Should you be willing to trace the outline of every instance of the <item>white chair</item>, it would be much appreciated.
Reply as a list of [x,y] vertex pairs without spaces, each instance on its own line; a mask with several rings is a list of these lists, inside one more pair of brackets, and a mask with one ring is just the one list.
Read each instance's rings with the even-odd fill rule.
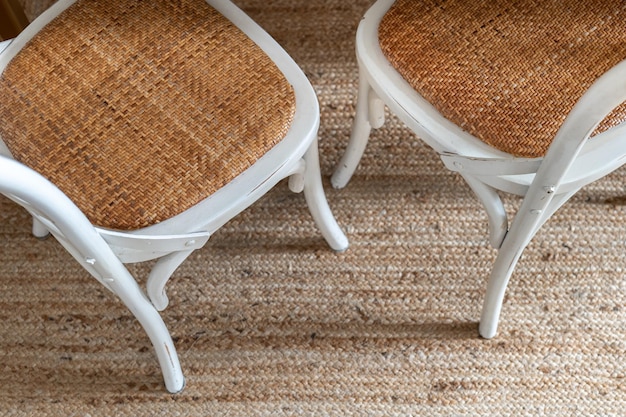
[[[626,33],[623,29],[624,4],[617,1],[580,2],[573,0],[494,2],[378,0],[366,14],[357,31],[356,48],[360,74],[356,114],[348,147],[330,180],[335,188],[344,187],[354,173],[365,148],[371,128],[379,128],[384,122],[384,105],[440,155],[446,167],[462,176],[485,206],[489,222],[490,244],[499,250],[487,287],[479,330],[484,338],[495,336],[507,283],[523,250],[538,230],[558,208],[582,187],[608,174],[624,163],[626,154],[626,115],[622,103],[626,97]],[[523,202],[510,225],[498,191],[524,196]]]
[[[349,244],[327,205],[320,177],[317,144],[319,113],[315,92],[300,69],[272,38],[228,0],[139,1],[135,0],[102,1],[61,0],[26,28],[16,39],[0,45],[0,192],[26,208],[34,217],[33,234],[42,237],[51,232],[90,274],[119,297],[142,324],[156,351],[168,392],[181,392],[184,381],[175,346],[158,312],[169,304],[164,289],[171,274],[193,251],[203,246],[215,231],[288,176],[291,190],[303,191],[313,217],[330,247],[341,252]],[[147,281],[147,297],[123,264],[159,258]]]

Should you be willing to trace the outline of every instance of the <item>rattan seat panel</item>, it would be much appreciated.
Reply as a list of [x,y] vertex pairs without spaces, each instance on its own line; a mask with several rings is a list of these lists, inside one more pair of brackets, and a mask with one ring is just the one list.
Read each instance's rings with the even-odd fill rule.
[[[428,101],[445,117],[489,145],[516,156],[533,157],[543,156],[569,111],[595,79],[626,57],[626,2],[611,0],[560,0],[536,1],[480,0],[476,1],[450,0],[443,2],[431,0],[398,0],[385,15],[379,27],[379,39],[382,51],[395,69]],[[604,120],[598,132],[626,120],[626,112],[623,106]]]
[[249,167],[283,138],[289,129],[295,110],[294,90],[272,61],[243,33],[202,0],[119,0],[113,1],[79,0],[40,32],[11,62],[0,78],[0,134],[15,158],[46,176],[70,197],[95,225],[128,231],[154,224],[180,213],[211,195]]

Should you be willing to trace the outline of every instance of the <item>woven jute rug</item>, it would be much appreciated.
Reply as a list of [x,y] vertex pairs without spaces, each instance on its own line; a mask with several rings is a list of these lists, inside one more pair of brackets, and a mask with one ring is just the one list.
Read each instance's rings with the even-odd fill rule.
[[[162,315],[173,335],[187,379],[186,391],[177,395],[166,394],[151,345],[137,322],[121,303],[83,271],[53,239],[39,241],[31,236],[29,219],[25,212],[4,198],[0,200],[0,416],[426,416],[483,415],[624,415],[626,411],[626,219],[624,171],[620,171],[584,189],[560,210],[529,245],[509,285],[498,336],[491,340],[480,340],[477,329],[483,293],[495,252],[487,243],[486,218],[477,200],[459,177],[446,171],[435,154],[391,116],[384,128],[374,132],[356,176],[345,190],[333,190],[324,178],[330,206],[351,240],[351,248],[340,255],[329,250],[310,218],[302,196],[290,193],[284,182],[217,233],[177,271],[168,288],[171,305]],[[323,174],[329,176],[346,143],[354,109],[357,76],[353,42],[356,26],[371,0],[242,0],[237,3],[266,28],[302,66],[319,95],[321,110],[320,148]],[[149,265],[132,265],[132,273],[145,278]],[[520,202],[510,197],[506,203],[512,211]],[[41,10],[45,5],[28,3],[27,10]]]

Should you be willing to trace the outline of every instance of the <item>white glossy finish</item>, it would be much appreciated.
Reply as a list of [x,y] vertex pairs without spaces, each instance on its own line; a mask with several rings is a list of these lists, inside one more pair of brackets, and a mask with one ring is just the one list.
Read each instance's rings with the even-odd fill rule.
[[[608,174],[626,162],[626,123],[611,129],[588,140],[598,124],[616,107],[626,99],[626,63],[622,62],[602,76],[580,100],[562,125],[545,157],[533,159],[515,157],[490,147],[450,122],[412,88],[387,61],[379,47],[377,31],[380,21],[395,0],[378,0],[367,12],[357,31],[356,49],[359,66],[359,89],[353,130],[345,153],[336,168],[331,180],[334,187],[340,188],[346,185],[355,171],[366,146],[371,128],[380,126],[379,99],[411,129],[440,155],[446,167],[461,174],[484,205],[489,219],[490,242],[499,252],[488,283],[480,325],[480,334],[487,339],[495,336],[505,290],[514,268],[523,250],[538,230],[557,209],[582,187]],[[509,228],[509,221],[497,191],[502,191],[526,197]]]
[[[51,232],[82,266],[104,285],[120,297],[141,323],[151,340],[157,355],[168,392],[180,392],[184,386],[184,379],[175,349],[168,331],[157,311],[166,308],[168,301],[164,288],[172,273],[194,250],[203,246],[215,231],[262,196],[281,180],[290,176],[289,186],[295,192],[303,191],[313,218],[329,245],[336,251],[344,251],[348,246],[348,240],[336,222],[326,200],[320,176],[317,145],[317,132],[319,125],[319,108],[314,90],[299,67],[277,43],[244,13],[227,0],[206,0],[214,7],[235,24],[267,53],[294,87],[296,102],[296,111],[291,129],[283,140],[238,177],[208,198],[183,213],[156,225],[129,232],[114,231],[95,228],[69,199],[52,184],[35,172],[11,159],[7,148],[0,142],[0,168],[0,191],[27,209],[34,216],[33,233],[40,238]],[[0,73],[25,44],[47,23],[71,4],[74,0],[60,0],[44,13],[11,42],[0,43]],[[146,296],[122,263],[146,261],[159,258],[148,279]]]

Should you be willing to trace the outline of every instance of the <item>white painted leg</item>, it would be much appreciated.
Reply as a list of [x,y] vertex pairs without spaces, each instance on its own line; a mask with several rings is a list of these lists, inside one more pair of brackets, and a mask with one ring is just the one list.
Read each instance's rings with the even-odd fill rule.
[[32,233],[35,237],[39,239],[43,239],[47,238],[50,234],[49,230],[46,227],[42,222],[37,219],[38,218],[33,217],[32,232]]
[[[117,295],[139,322],[150,339],[156,354],[167,390],[172,393],[180,392],[184,387],[184,377],[174,345],[168,330],[160,315],[144,293],[128,270],[110,250],[106,243],[102,240],[101,251],[90,251],[86,252],[96,256],[85,258],[84,252],[80,250],[61,235],[54,234],[56,238],[81,265],[92,275],[107,288]],[[98,240],[102,239],[98,236]]]
[[288,185],[290,190],[295,193],[299,193],[304,190],[304,186],[305,180],[304,175],[306,168],[306,164],[304,160],[305,159],[301,159],[297,165],[293,170],[289,178]]
[[489,279],[482,310],[481,318],[479,328],[479,332],[482,337],[488,339],[493,338],[497,332],[499,318],[505,293],[509,280],[520,257],[531,236],[524,240],[516,239],[510,233],[505,238],[495,262]]
[[[370,110],[370,94],[371,88],[367,80],[362,71],[360,71],[359,80],[359,85],[355,116],[352,127],[351,135],[346,149],[331,178],[331,183],[334,188],[341,188],[345,187],[356,170],[357,167],[366,147],[372,127],[369,114]],[[380,100],[376,99],[382,104]]]
[[489,225],[489,234],[492,247],[499,249],[503,241],[508,229],[508,221],[507,214],[501,199],[495,189],[489,186],[472,176],[461,172],[462,176],[474,192],[477,197],[482,203],[487,213]]
[[167,306],[169,302],[165,289],[166,284],[174,272],[194,250],[174,252],[159,259],[152,269],[147,280],[147,286],[146,284],[147,293],[153,305],[159,311],[163,311]]
[[541,215],[533,221],[534,214],[519,212],[513,222],[511,229],[506,235],[500,248],[489,279],[485,296],[479,328],[479,332],[482,337],[488,339],[493,338],[496,334],[503,301],[507,286],[514,269],[525,248],[540,228],[577,190],[573,190],[567,193],[558,195],[554,197]]
[[331,211],[326,198],[322,184],[319,165],[318,144],[316,138],[311,145],[304,156],[305,162],[304,193],[309,209],[316,224],[331,248],[337,251],[345,251],[348,247],[349,243],[347,238],[337,223]]
[[[36,172],[10,158],[0,157],[0,192],[28,209],[35,209],[49,230],[78,262],[95,278],[118,296],[142,325],[153,345],[160,365],[167,390],[174,393],[182,390],[184,386],[184,379],[174,344],[168,331],[160,315],[145,295],[135,280],[106,242],[80,210],[57,188]],[[15,181],[15,176],[21,180]]]
[[122,272],[118,266],[116,278],[104,278],[112,290],[124,303],[141,324],[151,341],[161,368],[166,388],[170,393],[178,393],[184,389],[184,378],[175,347],[168,330],[156,309],[143,293],[130,273],[121,264]]

